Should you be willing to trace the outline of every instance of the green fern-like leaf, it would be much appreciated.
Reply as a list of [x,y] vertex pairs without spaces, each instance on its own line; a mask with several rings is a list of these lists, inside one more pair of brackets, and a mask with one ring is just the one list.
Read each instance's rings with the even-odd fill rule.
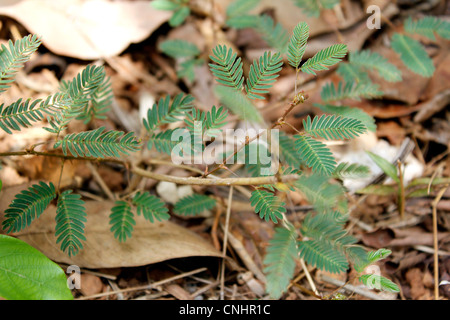
[[190,14],[191,12],[189,6],[185,5],[183,7],[182,5],[179,9],[175,10],[173,14],[169,20],[169,25],[172,27],[176,27],[182,24],[187,18]]
[[371,52],[370,50],[362,50],[360,51],[355,51],[350,53],[349,58],[350,65],[354,65],[360,67],[365,70],[376,70],[381,77],[390,82],[397,82],[402,80],[401,71],[394,65],[388,62],[388,60],[379,54],[375,52]]
[[319,17],[322,8],[323,9],[330,9],[332,8],[340,2],[340,0],[294,0],[295,5],[301,8],[307,16],[315,17]]
[[263,218],[267,221],[271,220],[275,223],[279,223],[277,219],[281,220],[283,219],[283,215],[286,211],[285,207],[285,203],[280,200],[277,196],[270,192],[261,189],[257,189],[252,192],[250,199],[251,205],[254,207],[255,213],[259,214],[260,218],[263,219]]
[[227,18],[228,19],[236,17],[241,17],[241,16],[246,14],[253,9],[259,4],[260,0],[236,0],[231,3],[228,6],[226,10],[226,14]]
[[291,136],[289,136],[283,132],[281,130],[279,133],[279,145],[281,156],[281,160],[283,161],[293,168],[298,169],[299,169],[302,163],[299,158],[298,154],[295,149],[295,143]]
[[266,41],[269,46],[275,49],[282,54],[286,52],[289,41],[289,35],[287,31],[283,27],[279,22],[275,24],[272,18],[268,15],[265,14],[259,17],[258,24],[256,30],[262,37]]
[[354,64],[346,62],[341,62],[338,67],[337,72],[344,80],[347,83],[359,82],[363,82],[366,83],[371,81],[367,72],[364,68],[356,64]]
[[125,136],[123,132],[117,131],[112,131],[102,132],[106,129],[103,126],[97,129],[79,133],[71,133],[55,143],[54,148],[61,146],[65,156],[70,152],[75,157],[94,157],[98,158],[111,157],[119,157],[121,153],[128,155],[128,152],[134,152],[138,151],[140,147],[140,143],[136,141],[133,132],[127,133]]
[[74,119],[79,119],[87,123],[94,118],[105,119],[105,113],[109,111],[109,107],[112,101],[112,91],[110,82],[106,75],[104,68],[101,66],[89,65],[79,73],[70,81],[62,81],[59,90],[64,100],[59,103],[61,111],[47,118],[51,128],[43,128],[48,131],[57,135],[66,128],[69,122]]
[[61,250],[65,252],[70,256],[75,256],[83,247],[82,241],[86,241],[84,233],[86,218],[86,210],[84,206],[84,201],[81,200],[81,196],[77,194],[73,194],[71,190],[65,190],[58,198],[56,216],[55,218],[56,222],[55,236],[57,237],[57,243],[61,242]]
[[340,139],[351,139],[359,136],[367,131],[366,127],[358,120],[353,118],[347,118],[339,116],[329,115],[323,115],[321,116],[315,116],[311,122],[311,116],[308,116],[306,121],[303,119],[303,124],[305,132],[312,136],[317,137],[321,137],[327,140]]
[[334,171],[336,166],[336,162],[330,150],[323,143],[305,135],[294,135],[295,143],[295,147],[298,152],[300,160],[304,163],[314,171],[321,174],[330,175]]
[[247,80],[245,89],[249,98],[254,99],[266,99],[260,94],[264,94],[270,92],[266,89],[269,89],[275,81],[278,76],[277,73],[282,69],[281,67],[283,63],[281,57],[279,53],[272,54],[271,52],[265,52],[263,56],[260,57],[259,62],[256,59],[250,67],[250,71]]
[[204,211],[213,209],[216,205],[216,200],[208,196],[199,194],[192,194],[194,195],[187,196],[179,200],[174,206],[174,212],[179,215],[192,216],[198,215],[204,212]]
[[193,134],[196,132],[203,134],[205,132],[206,128],[206,113],[195,108],[192,108],[191,112],[186,114],[184,121],[188,130]]
[[45,115],[53,116],[57,112],[59,111],[63,104],[67,101],[65,96],[61,94],[56,94],[51,96],[50,96],[45,100],[38,99],[33,101],[30,99],[23,101],[20,99],[8,106],[0,105],[0,128],[6,132],[12,134],[11,130],[15,130],[19,131],[23,128],[31,126],[33,122],[44,120]]
[[260,19],[260,17],[255,15],[245,14],[247,15],[241,15],[232,17],[227,19],[226,23],[229,27],[237,29],[241,29],[252,28],[257,29]]
[[200,122],[202,127],[202,134],[206,134],[207,136],[214,137],[218,136],[220,133],[219,129],[228,123],[225,121],[229,113],[223,107],[217,108],[214,105],[211,110],[206,113],[193,108],[191,113],[188,113],[187,116],[184,120],[187,126],[188,130],[193,134],[196,122]]
[[12,232],[18,232],[30,225],[33,220],[38,218],[48,206],[52,200],[56,197],[56,193],[54,185],[51,182],[47,184],[43,182],[39,182],[39,184],[34,184],[29,188],[18,193],[7,209],[5,211],[5,219],[2,224],[4,230],[9,233]]
[[9,88],[15,77],[19,69],[23,67],[25,63],[29,60],[32,54],[37,50],[41,43],[41,39],[36,35],[30,35],[18,40],[13,43],[10,39],[8,42],[8,47],[2,44],[0,52],[0,94]]
[[128,202],[124,201],[116,201],[113,207],[112,207],[110,216],[109,216],[111,228],[111,232],[113,232],[115,238],[121,242],[125,242],[129,238],[132,236],[133,229],[136,224],[133,214],[131,206]]
[[354,99],[359,101],[361,98],[370,99],[381,97],[383,93],[379,89],[379,85],[374,83],[368,82],[348,83],[344,84],[341,82],[338,83],[337,87],[331,82],[325,85],[322,89],[321,93],[321,97],[324,102],[336,101],[340,100],[349,99]]
[[375,289],[383,291],[391,292],[396,293],[400,292],[400,290],[398,286],[390,280],[380,275],[372,274],[367,274],[359,277],[360,282],[361,282],[370,289]]
[[333,211],[338,205],[339,201],[344,194],[343,188],[339,185],[330,183],[328,177],[317,175],[305,176],[307,175],[302,175],[293,185],[305,196],[309,203],[313,205],[316,211],[320,213]]
[[[365,268],[372,264],[373,264],[380,260],[384,259],[392,253],[392,251],[387,249],[382,248],[376,251],[372,251],[368,252],[365,250],[360,249],[362,248],[355,246],[357,247],[351,247],[346,250],[348,254],[350,259],[354,260],[354,267],[357,272],[363,272]],[[356,255],[356,260],[355,258]]]
[[172,40],[167,40],[163,42],[159,45],[159,49],[164,53],[169,56],[173,58],[189,58],[194,57],[200,54],[200,51],[195,44],[184,40],[178,39]]
[[162,10],[171,11],[178,9],[180,6],[181,2],[176,0],[175,1],[169,0],[154,0],[150,3],[152,7],[158,10]]
[[361,178],[365,178],[369,176],[370,175],[370,171],[369,167],[355,163],[351,163],[343,162],[338,164],[338,165],[333,173],[333,177],[340,179],[344,179],[348,178],[352,179]]
[[72,99],[72,104],[73,108],[82,107],[87,108],[88,104],[91,99],[91,96],[99,92],[99,89],[109,87],[109,81],[107,77],[103,66],[88,65],[70,81],[62,81],[60,86],[59,91],[63,93],[67,93]]
[[214,105],[211,110],[206,113],[205,126],[207,131],[206,132],[207,135],[212,137],[220,135],[219,134],[218,129],[221,128],[227,124],[226,120],[228,116],[228,112],[222,107],[221,107],[217,109]]
[[237,90],[241,90],[244,82],[242,63],[241,58],[237,57],[237,53],[233,53],[232,49],[224,45],[217,45],[213,50],[213,55],[209,56],[211,60],[217,64],[209,64],[210,69],[213,74],[216,78],[217,82],[223,85],[235,88]]
[[178,143],[178,141],[173,141],[172,139],[172,135],[174,131],[175,130],[169,129],[156,134],[154,133],[149,139],[147,145],[148,149],[151,150],[154,146],[158,152],[162,152],[171,155],[173,149]]
[[299,67],[306,49],[306,46],[309,35],[309,26],[304,22],[299,22],[294,29],[288,45],[288,51],[287,55],[289,64],[296,69]]
[[296,260],[298,256],[295,231],[293,231],[279,227],[275,229],[275,233],[273,237],[269,242],[267,249],[267,253],[264,259],[264,264],[265,266],[264,271],[267,276],[266,290],[273,299],[279,299],[283,293],[287,288],[294,273],[296,264]]
[[187,1],[183,0],[155,0],[150,3],[152,7],[158,10],[173,11],[172,15],[168,22],[171,27],[176,27],[182,24],[190,14],[190,9]]
[[370,263],[374,263],[380,260],[384,259],[389,256],[392,252],[391,250],[383,248],[382,248],[375,251],[368,252],[367,257],[367,258]]
[[433,16],[426,16],[422,18],[415,21],[410,17],[404,21],[404,27],[406,32],[414,34],[415,33],[422,35],[432,40],[436,40],[435,33],[442,37],[446,39],[450,39],[450,23],[448,22]]
[[331,246],[326,242],[322,241],[310,240],[299,242],[298,246],[299,254],[300,258],[302,258],[308,263],[313,266],[318,268],[318,269],[327,271],[333,273],[340,273],[346,271],[349,267],[346,257],[343,253]]
[[223,105],[232,111],[236,115],[241,119],[257,123],[263,123],[264,121],[261,115],[251,101],[247,97],[243,92],[234,90],[233,88],[222,86],[218,86],[213,90]]
[[195,69],[197,66],[201,66],[204,62],[204,60],[200,58],[196,59],[192,58],[193,59],[188,59],[180,63],[179,67],[177,70],[177,74],[178,78],[185,78],[192,82],[195,80]]
[[109,78],[106,78],[104,82],[99,86],[95,93],[90,96],[90,106],[84,110],[83,114],[76,118],[84,121],[84,123],[89,123],[93,119],[107,119],[106,113],[110,110],[110,106],[112,102],[113,98],[113,94]]
[[311,58],[310,58],[304,63],[300,69],[301,71],[309,74],[316,75],[316,71],[328,70],[330,67],[339,62],[344,58],[348,50],[347,45],[341,44],[336,44],[321,50],[317,53]]
[[319,18],[320,12],[319,0],[294,0],[295,5],[301,8],[304,13],[308,16]]
[[346,253],[349,260],[352,264],[355,270],[359,273],[363,272],[364,270],[370,263],[367,258],[367,251],[364,247],[356,245],[355,245],[347,247],[346,249]]
[[374,118],[362,110],[354,107],[342,106],[325,105],[319,104],[314,104],[314,106],[320,108],[323,112],[333,114],[340,115],[347,118],[353,118],[357,119],[370,131],[375,132],[377,127],[376,126]]
[[343,238],[347,231],[343,228],[343,224],[347,221],[347,216],[342,215],[339,211],[332,211],[334,212],[321,213],[314,215],[308,214],[303,222],[300,230],[303,236],[312,239],[323,241],[327,241],[334,246],[336,242]]
[[313,215],[309,214],[305,219],[300,230],[304,237],[327,243],[334,248],[344,253],[346,248],[350,245],[352,245],[357,242],[357,239],[352,236],[347,234],[347,232],[344,228],[344,224],[348,219],[348,215],[344,215],[338,211],[334,211],[330,212],[326,212]]
[[158,221],[168,220],[171,217],[168,213],[168,209],[163,201],[154,195],[151,195],[149,192],[146,191],[142,192],[138,192],[134,197],[132,201],[135,206],[136,206],[138,215],[142,215],[148,220],[152,223],[157,220]]
[[433,75],[435,68],[432,61],[423,47],[418,41],[408,36],[395,33],[392,38],[391,46],[393,50],[399,54],[402,61],[410,70],[424,77],[430,77]]
[[143,119],[144,126],[148,132],[152,132],[158,126],[162,124],[166,124],[175,122],[181,120],[181,117],[185,115],[185,113],[192,109],[193,106],[192,103],[194,99],[191,95],[187,95],[183,97],[183,94],[177,94],[170,105],[170,96],[166,96],[166,97],[159,100],[158,104],[155,103],[152,108],[148,110],[146,119]]

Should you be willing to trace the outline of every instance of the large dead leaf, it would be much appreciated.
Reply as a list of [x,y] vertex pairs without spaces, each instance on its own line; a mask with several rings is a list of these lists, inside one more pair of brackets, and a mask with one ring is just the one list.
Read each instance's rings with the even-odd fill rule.
[[[132,237],[123,244],[115,239],[109,228],[109,214],[114,202],[108,201],[101,202],[93,201],[86,201],[87,216],[88,220],[86,224],[85,235],[87,240],[84,244],[84,249],[79,252],[77,256],[70,258],[58,248],[54,234],[55,226],[56,207],[52,205],[36,220],[32,222],[30,226],[21,232],[13,235],[26,242],[39,250],[52,260],[59,262],[86,268],[106,268],[140,266],[177,258],[196,256],[211,256],[218,257],[222,255],[209,242],[189,230],[168,221],[151,223],[139,216],[135,216],[136,224]],[[0,224],[3,220],[4,212],[14,195],[28,186],[6,188],[0,195]]]
[[0,2],[0,14],[14,18],[22,24],[31,32],[42,36],[43,44],[49,49],[57,54],[89,60],[118,55],[132,43],[137,43],[148,37],[153,31],[170,18],[172,13],[168,11],[160,11],[152,8],[149,1],[67,0],[63,1],[45,0],[6,0]]

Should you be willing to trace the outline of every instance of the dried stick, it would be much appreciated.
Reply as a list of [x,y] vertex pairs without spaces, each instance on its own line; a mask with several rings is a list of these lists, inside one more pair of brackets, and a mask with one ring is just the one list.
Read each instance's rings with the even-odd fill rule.
[[434,284],[435,282],[434,290],[435,300],[439,300],[439,268],[438,245],[438,232],[437,211],[437,207],[438,203],[444,194],[448,187],[446,186],[440,190],[432,203],[432,211],[433,225],[434,259]]
[[107,292],[85,297],[78,298],[75,300],[84,300],[96,298],[122,293],[143,290],[148,290],[175,280],[177,280],[198,273],[202,272],[207,270],[207,268],[203,267],[187,272],[159,281],[153,283],[148,285],[141,286],[123,289]]
[[229,230],[229,221],[231,212],[232,198],[233,190],[233,186],[231,186],[229,192],[229,194],[227,204],[226,219],[225,223],[224,238],[222,254],[223,255],[221,269],[221,283],[220,296],[220,300],[224,300],[224,290],[225,268],[225,264],[227,245]]
[[332,284],[348,291],[353,292],[362,296],[375,300],[386,300],[386,299],[375,293],[370,291],[363,288],[360,288],[349,284],[345,284],[345,282],[335,279],[325,275],[321,275],[321,279],[326,282]]

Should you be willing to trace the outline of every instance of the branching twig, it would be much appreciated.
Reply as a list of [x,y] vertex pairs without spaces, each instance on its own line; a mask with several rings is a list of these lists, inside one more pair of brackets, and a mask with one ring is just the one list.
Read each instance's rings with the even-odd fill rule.
[[196,177],[179,177],[155,173],[156,172],[147,171],[138,167],[133,167],[131,170],[133,173],[138,174],[144,177],[153,179],[161,181],[173,182],[174,183],[186,185],[212,185],[221,186],[252,185],[275,184],[279,182],[288,182],[296,180],[300,177],[296,174],[286,175],[279,177],[274,176],[254,177],[230,178],[225,178],[215,179]]

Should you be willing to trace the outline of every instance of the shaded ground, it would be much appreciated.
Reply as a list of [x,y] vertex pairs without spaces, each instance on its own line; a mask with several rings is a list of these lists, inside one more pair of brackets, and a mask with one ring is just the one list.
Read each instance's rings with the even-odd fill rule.
[[[336,276],[311,268],[309,272],[323,299],[333,298],[345,283],[352,285],[342,293],[349,299],[434,299],[434,283],[433,202],[438,218],[439,281],[450,280],[450,191],[447,187],[450,174],[449,150],[450,114],[447,107],[450,97],[449,41],[435,42],[421,38],[437,69],[431,78],[418,77],[404,67],[389,47],[387,37],[400,29],[406,16],[439,15],[448,21],[449,7],[447,1],[398,1],[398,6],[385,12],[387,21],[380,30],[367,31],[363,10],[359,1],[342,1],[341,9],[324,11],[320,18],[306,18],[312,31],[307,56],[340,40],[349,45],[350,50],[369,48],[382,54],[402,71],[405,80],[394,84],[373,77],[385,94],[375,100],[348,101],[349,105],[359,107],[377,119],[376,133],[334,149],[345,156],[353,152],[356,157],[362,149],[383,140],[388,154],[399,150],[407,138],[413,145],[410,176],[405,179],[425,178],[420,185],[410,185],[406,192],[421,191],[420,196],[407,198],[401,220],[396,195],[364,195],[352,192],[348,194],[351,216],[347,229],[362,244],[371,249],[386,248],[392,250],[392,255],[379,265],[381,273],[395,282],[401,289],[400,294],[387,294],[361,289],[352,272]],[[187,234],[185,243],[193,243],[193,250],[170,243],[170,235],[180,234],[178,230],[168,230],[165,238],[145,244],[166,248],[167,256],[155,257],[142,249],[136,263],[138,267],[127,264],[128,257],[120,256],[103,261],[105,266],[91,268],[82,266],[82,289],[73,291],[78,299],[219,299],[222,295],[227,299],[254,299],[264,297],[264,286],[261,271],[266,246],[273,233],[273,225],[263,221],[254,213],[247,199],[239,192],[234,193],[227,252],[225,280],[222,285],[220,274],[222,260],[216,257],[223,248],[227,187],[195,187],[187,191],[211,194],[221,200],[217,209],[202,217],[188,218],[173,215],[171,222],[201,236],[200,240]],[[69,133],[102,126],[111,129],[140,132],[140,118],[154,102],[166,94],[191,93],[196,99],[196,106],[204,111],[218,104],[212,90],[214,81],[205,63],[195,69],[194,81],[177,78],[178,62],[160,52],[158,45],[165,39],[183,39],[195,43],[201,50],[201,56],[205,60],[218,40],[235,47],[243,58],[246,73],[252,60],[268,49],[264,41],[253,29],[235,30],[222,25],[227,1],[216,1],[217,10],[207,11],[209,1],[200,1],[182,27],[172,28],[166,22],[148,26],[147,35],[111,58],[83,60],[75,54],[71,56],[60,54],[45,43],[17,78],[17,82],[2,97],[2,103],[9,103],[20,97],[42,98],[57,89],[59,80],[70,79],[90,62],[102,63],[111,77],[115,100],[107,120],[96,120],[88,126],[79,121],[69,125]],[[62,185],[78,188],[85,199],[100,200],[106,205],[107,193],[119,194],[129,192],[130,176],[122,167],[112,164],[86,164],[82,162],[66,163],[61,181]],[[4,189],[39,180],[59,181],[58,161],[41,157],[2,158],[1,177]],[[280,117],[292,97],[296,70],[285,68],[265,102],[259,105],[266,121],[271,123]],[[325,82],[340,80],[334,69],[320,74],[317,78],[306,76],[301,87],[311,98],[288,119],[298,127],[306,115],[315,113],[312,105],[320,99],[320,89]],[[28,129],[10,136],[0,131],[0,152],[22,150],[48,137],[37,129]],[[291,287],[282,299],[317,299],[302,269],[298,264]],[[9,15],[1,16],[0,40],[4,42],[26,35],[32,31]],[[140,187],[158,194],[172,206],[179,195],[186,191],[154,180],[138,181]],[[257,10],[268,12],[287,28],[292,28],[300,20],[282,5],[264,2]],[[299,227],[310,206],[297,192],[288,194],[292,205],[287,214],[288,219]],[[159,173],[183,176],[190,174],[187,170],[153,163],[154,170]],[[450,286],[442,285],[439,292],[442,300],[450,297]],[[3,212],[12,197],[3,194],[1,208]],[[431,180],[435,182],[429,193],[425,192]],[[106,220],[104,226],[98,226],[100,231],[109,230]],[[64,267],[70,262],[61,257],[60,264]],[[97,257],[86,256],[91,266]],[[380,3],[385,9],[387,1],[366,1]]]

